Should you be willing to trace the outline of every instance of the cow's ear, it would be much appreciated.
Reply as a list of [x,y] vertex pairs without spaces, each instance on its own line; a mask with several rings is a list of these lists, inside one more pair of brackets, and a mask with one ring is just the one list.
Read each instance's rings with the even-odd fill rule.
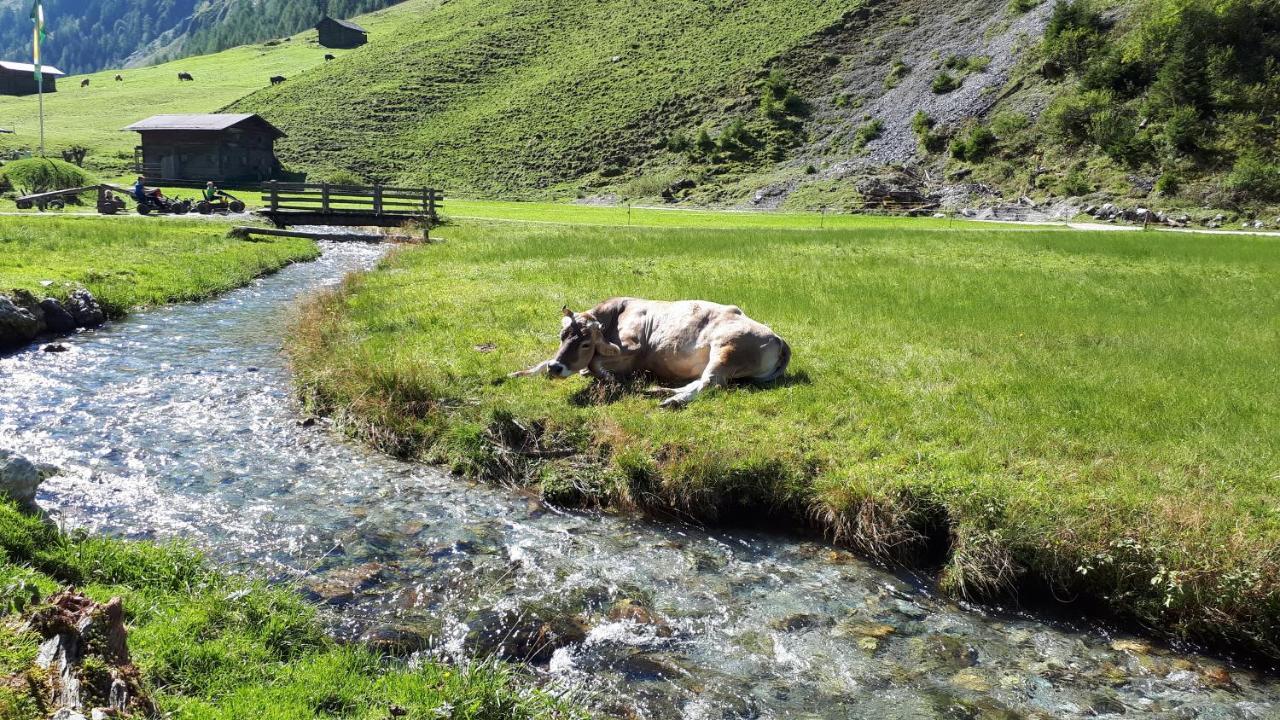
[[562,306],[562,313],[565,317],[572,318],[574,317],[574,313],[567,305]]
[[596,352],[601,355],[606,356],[615,356],[621,353],[621,350],[619,346],[613,343],[607,342],[602,339],[596,342]]
[[562,328],[567,328],[571,326],[574,322],[574,317],[570,314],[562,317]]

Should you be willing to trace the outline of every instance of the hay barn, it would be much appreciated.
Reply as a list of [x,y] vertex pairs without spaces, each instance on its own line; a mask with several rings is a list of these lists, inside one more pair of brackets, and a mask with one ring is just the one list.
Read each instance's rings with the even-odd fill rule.
[[142,142],[135,150],[136,171],[150,182],[169,181],[262,181],[276,178],[282,169],[274,153],[274,142],[286,134],[256,114],[203,114],[199,115],[157,115],[129,126],[125,130],[139,132]]

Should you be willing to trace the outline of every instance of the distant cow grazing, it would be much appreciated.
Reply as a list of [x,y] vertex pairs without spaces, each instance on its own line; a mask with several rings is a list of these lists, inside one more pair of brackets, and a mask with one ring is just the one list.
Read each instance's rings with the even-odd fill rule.
[[545,373],[550,378],[567,378],[575,373],[588,374],[605,381],[647,372],[659,381],[688,383],[676,388],[654,388],[652,392],[671,396],[661,404],[665,407],[682,407],[707,388],[724,386],[735,380],[748,380],[759,383],[770,382],[783,375],[790,361],[791,351],[787,343],[766,326],[746,316],[738,307],[697,300],[671,302],[613,297],[587,312],[575,313],[565,306],[563,312],[560,348],[551,359],[510,375],[516,377]]
[[122,82],[124,78],[123,79],[123,75],[117,74],[114,79],[117,82]]
[[179,72],[178,77],[179,81],[194,81],[193,77],[190,73],[186,72]]
[[330,61],[335,59],[335,56],[332,54],[327,54],[323,57],[325,61]]
[[88,87],[90,84],[90,79],[86,78],[81,81],[80,86],[82,88]]
[[271,85],[278,85],[284,83],[286,79],[284,76],[277,75],[270,78]]

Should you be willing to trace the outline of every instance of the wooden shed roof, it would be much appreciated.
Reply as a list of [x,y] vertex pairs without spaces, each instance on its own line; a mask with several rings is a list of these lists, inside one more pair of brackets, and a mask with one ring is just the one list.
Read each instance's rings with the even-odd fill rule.
[[222,131],[242,125],[257,125],[265,129],[277,138],[286,136],[283,132],[257,114],[221,114],[156,115],[128,126],[123,130],[136,132],[166,130],[207,131]]
[[352,30],[367,34],[368,31],[361,26],[349,20],[345,20],[328,17],[327,16],[320,21],[320,23],[330,21]]
[[[34,64],[8,61],[0,61],[0,69],[30,73],[34,73],[35,69]],[[66,74],[55,67],[48,65],[42,65],[41,70],[42,74],[57,76],[63,76]]]

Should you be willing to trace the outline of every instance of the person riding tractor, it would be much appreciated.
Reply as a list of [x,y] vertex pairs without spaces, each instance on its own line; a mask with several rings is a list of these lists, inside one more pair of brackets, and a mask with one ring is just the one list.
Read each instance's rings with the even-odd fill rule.
[[165,197],[159,188],[150,190],[145,186],[144,177],[138,177],[132,189],[132,197],[136,201],[139,214],[147,215],[153,212],[183,214],[189,212],[192,204],[187,200],[171,200]]

